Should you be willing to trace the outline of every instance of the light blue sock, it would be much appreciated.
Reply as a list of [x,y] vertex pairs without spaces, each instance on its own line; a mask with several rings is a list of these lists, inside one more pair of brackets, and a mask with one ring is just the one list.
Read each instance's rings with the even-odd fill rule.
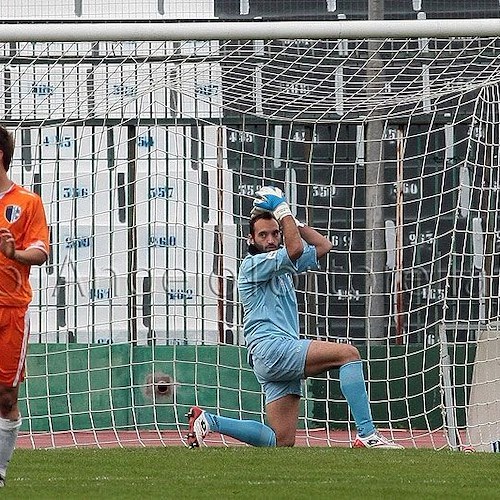
[[276,437],[274,431],[266,425],[254,420],[242,420],[215,415],[205,412],[211,430],[221,434],[229,436],[256,447],[276,447]]
[[367,436],[375,432],[375,428],[372,417],[363,373],[362,360],[347,363],[340,367],[339,374],[341,391],[346,399],[356,424],[358,434],[363,437]]

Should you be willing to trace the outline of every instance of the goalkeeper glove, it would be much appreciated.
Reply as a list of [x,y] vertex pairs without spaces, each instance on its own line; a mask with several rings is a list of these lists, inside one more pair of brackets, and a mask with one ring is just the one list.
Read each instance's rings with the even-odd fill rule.
[[264,213],[270,213],[266,210],[265,210],[258,208],[254,206],[251,211],[250,214],[250,218],[252,219]]
[[255,193],[257,197],[253,203],[254,207],[250,215],[258,210],[271,212],[276,219],[280,222],[285,216],[292,215],[290,209],[283,193],[278,187],[269,187],[265,186]]

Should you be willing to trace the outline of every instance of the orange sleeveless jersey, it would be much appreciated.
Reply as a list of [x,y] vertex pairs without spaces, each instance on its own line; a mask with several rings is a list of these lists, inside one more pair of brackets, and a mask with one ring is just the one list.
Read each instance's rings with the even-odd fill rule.
[[[18,185],[14,184],[9,190],[0,195],[0,226],[9,229],[14,237],[17,250],[25,250],[29,248],[37,248],[48,254],[49,248],[49,233],[45,213],[41,199],[38,195]],[[0,306],[19,307],[26,306],[32,301],[32,290],[29,282],[30,266],[7,258],[0,251]]]

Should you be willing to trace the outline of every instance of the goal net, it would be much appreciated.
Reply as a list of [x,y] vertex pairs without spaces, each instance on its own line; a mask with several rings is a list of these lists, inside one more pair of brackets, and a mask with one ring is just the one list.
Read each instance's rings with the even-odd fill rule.
[[[17,148],[11,178],[41,194],[51,226],[51,254],[47,264],[31,273],[34,293],[27,375],[20,400],[24,421],[19,445],[32,447],[184,444],[187,427],[184,415],[194,403],[220,415],[264,420],[262,394],[246,360],[236,278],[245,250],[253,193],[264,184],[282,187],[296,216],[329,237],[334,246],[318,272],[296,277],[303,337],[353,343],[362,351],[374,419],[395,441],[410,447],[497,449],[500,437],[499,252],[500,42],[496,37],[430,35],[432,25],[422,20],[422,36],[384,38],[359,31],[331,39],[315,35],[312,26],[298,39],[292,30],[277,37],[271,24],[255,23],[254,38],[241,22],[241,37],[220,25],[204,26],[204,39],[154,35],[157,25],[121,24],[121,38],[105,41],[118,31],[104,27],[94,40],[80,25],[59,26],[41,36],[39,24],[4,34],[0,54],[4,69],[0,84],[2,123],[15,132]],[[300,418],[299,443],[306,445],[348,446],[354,424],[340,392],[336,370],[307,381]],[[337,23],[327,23],[315,33],[336,32]],[[236,444],[214,434],[208,444]]]

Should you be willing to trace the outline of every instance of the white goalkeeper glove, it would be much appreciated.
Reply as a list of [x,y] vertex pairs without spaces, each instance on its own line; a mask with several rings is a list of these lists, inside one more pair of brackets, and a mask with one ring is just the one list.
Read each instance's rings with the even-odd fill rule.
[[276,219],[280,222],[285,216],[293,216],[283,193],[280,188],[265,186],[255,193],[256,197],[253,203],[253,208],[251,212],[251,216],[254,217],[259,211],[264,212],[271,212]]

